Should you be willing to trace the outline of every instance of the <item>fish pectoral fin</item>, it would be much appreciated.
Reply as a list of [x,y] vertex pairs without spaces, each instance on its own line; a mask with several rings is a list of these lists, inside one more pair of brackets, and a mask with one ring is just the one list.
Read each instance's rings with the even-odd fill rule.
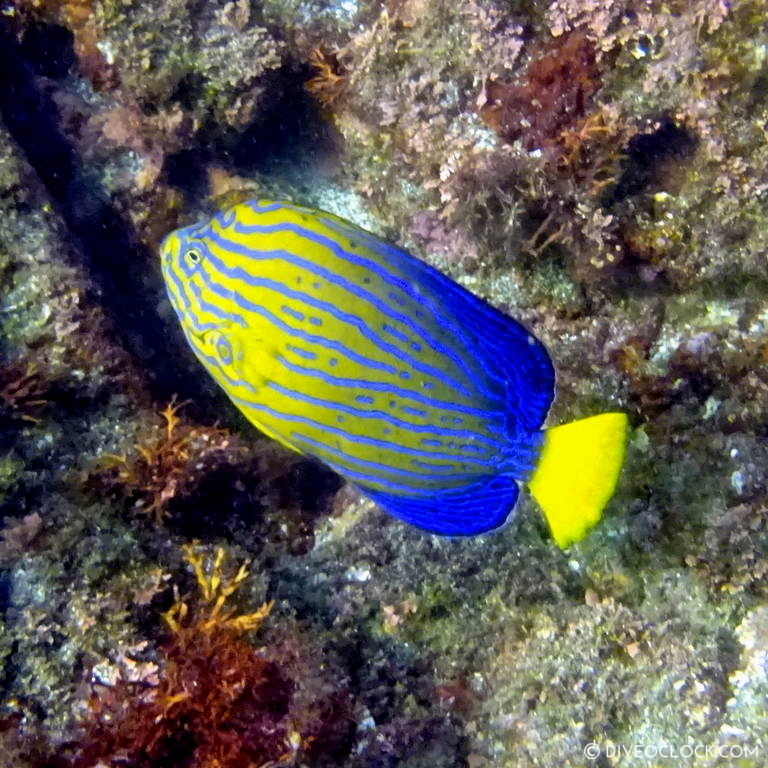
[[615,489],[624,459],[628,427],[627,415],[623,413],[604,413],[599,415],[547,429],[544,434],[544,443],[536,469],[528,483],[528,488],[542,509],[549,524],[554,540],[563,549],[578,541],[600,520],[603,510]]
[[510,516],[519,495],[518,485],[512,478],[502,475],[488,475],[475,478],[471,484],[458,488],[438,490],[422,497],[399,495],[361,487],[362,491],[385,511],[410,524],[431,532],[448,536],[469,536],[481,534],[498,528],[504,524]]
[[236,329],[231,326],[223,326],[215,329],[207,330],[200,335],[205,350],[222,368],[226,369],[242,358],[242,344]]

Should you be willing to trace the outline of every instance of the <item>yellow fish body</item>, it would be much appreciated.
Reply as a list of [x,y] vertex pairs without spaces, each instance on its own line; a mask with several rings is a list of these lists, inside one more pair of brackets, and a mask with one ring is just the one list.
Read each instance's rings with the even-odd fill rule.
[[318,457],[363,490],[385,510],[416,526],[445,535],[475,535],[503,525],[516,504],[520,483],[526,483],[542,506],[557,543],[564,547],[581,538],[599,518],[616,485],[626,442],[626,415],[612,412],[544,431],[540,430],[554,395],[554,371],[547,350],[525,328],[408,253],[331,214],[286,203],[261,200],[245,202],[218,213],[209,220],[171,232],[161,246],[162,268],[169,296],[194,353],[245,416],[263,432],[296,451]]

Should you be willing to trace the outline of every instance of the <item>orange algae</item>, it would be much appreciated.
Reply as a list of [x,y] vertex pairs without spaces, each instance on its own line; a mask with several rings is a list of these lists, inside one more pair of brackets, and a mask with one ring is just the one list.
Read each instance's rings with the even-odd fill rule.
[[239,614],[226,603],[249,575],[246,563],[231,577],[223,573],[224,551],[218,548],[212,562],[195,552],[194,546],[186,546],[185,558],[194,570],[201,596],[193,607],[176,594],[175,603],[163,616],[170,635],[159,647],[159,672],[156,677],[137,681],[120,680],[112,686],[95,687],[90,702],[92,719],[83,725],[83,737],[72,765],[78,768],[101,766],[133,766],[140,768],[264,768],[287,762],[301,745],[301,739],[293,731],[288,715],[296,684],[276,661],[266,658],[243,638],[244,633],[257,631],[273,606],[268,602],[252,613]]
[[0,367],[0,403],[10,419],[31,422],[38,422],[37,415],[50,403],[46,396],[51,384],[45,380],[37,364],[33,361],[20,361]]
[[161,431],[137,443],[130,454],[107,454],[99,459],[97,467],[89,479],[89,485],[110,495],[122,497],[132,501],[134,507],[160,518],[165,514],[168,503],[192,487],[202,473],[218,455],[223,459],[235,441],[225,429],[192,425],[184,422],[178,416],[185,403],[177,403],[175,397],[160,413],[166,424]]
[[312,94],[324,108],[329,109],[336,106],[342,99],[349,84],[348,73],[342,61],[342,50],[329,50],[316,46],[309,52],[309,61],[315,73],[313,77],[305,83],[306,90]]

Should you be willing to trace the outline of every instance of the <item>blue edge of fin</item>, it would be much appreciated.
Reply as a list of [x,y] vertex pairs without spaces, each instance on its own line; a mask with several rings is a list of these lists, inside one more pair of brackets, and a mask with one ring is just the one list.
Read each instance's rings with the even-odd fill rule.
[[473,352],[480,360],[489,377],[504,382],[505,400],[501,405],[509,411],[510,438],[519,438],[518,431],[537,431],[544,421],[554,398],[555,372],[548,350],[523,325],[465,289],[443,274],[406,253],[406,271],[413,273],[415,283],[428,286],[434,295],[438,295],[473,341]]
[[[405,272],[413,276],[415,284],[425,287],[451,308],[451,315],[457,318],[489,376],[504,383],[504,400],[500,405],[508,412],[507,437],[514,452],[516,443],[534,443],[554,397],[555,374],[551,359],[545,347],[522,325],[465,289],[443,274],[399,248],[379,240],[369,233],[362,233],[367,246],[378,251],[387,261],[393,258]],[[421,529],[446,536],[473,536],[494,530],[504,525],[512,514],[520,493],[518,483],[511,475],[479,475],[462,488],[438,489],[426,496],[403,496],[361,486],[361,490],[385,511]],[[350,229],[351,235],[361,236],[357,228]]]
[[439,490],[425,499],[401,496],[362,488],[363,492],[387,512],[410,524],[425,530],[447,536],[473,536],[499,528],[506,523],[518,499],[519,489],[515,480],[505,475],[480,476],[473,484],[457,489]]
[[[514,451],[514,443],[535,442],[554,396],[554,369],[547,350],[525,327],[459,286],[443,274],[408,255],[411,270],[416,273],[418,283],[428,285],[452,307],[453,313],[476,341],[475,353],[482,359],[486,369],[504,382],[506,393],[505,407],[509,413],[507,437]],[[474,536],[503,527],[512,514],[520,493],[519,485],[512,476],[500,474],[478,476],[469,484],[460,488],[438,490],[426,497],[409,497],[365,488],[361,489],[385,511],[408,523],[427,531],[447,536]]]

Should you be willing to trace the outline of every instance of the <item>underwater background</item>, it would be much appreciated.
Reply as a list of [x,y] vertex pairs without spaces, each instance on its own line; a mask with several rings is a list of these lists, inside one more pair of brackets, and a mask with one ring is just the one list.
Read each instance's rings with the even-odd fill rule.
[[[764,0],[386,0],[16,0],[0,7],[0,768],[265,768],[269,766],[419,767],[766,765],[768,700],[768,20]],[[412,252],[529,328],[547,346],[558,375],[551,425],[605,411],[626,411],[631,427],[624,471],[600,524],[566,552],[555,546],[535,505],[524,492],[512,521],[498,532],[464,540],[427,534],[387,516],[325,466],[284,449],[249,425],[193,357],[165,292],[157,248],[168,232],[254,196],[289,201],[333,212]]]

